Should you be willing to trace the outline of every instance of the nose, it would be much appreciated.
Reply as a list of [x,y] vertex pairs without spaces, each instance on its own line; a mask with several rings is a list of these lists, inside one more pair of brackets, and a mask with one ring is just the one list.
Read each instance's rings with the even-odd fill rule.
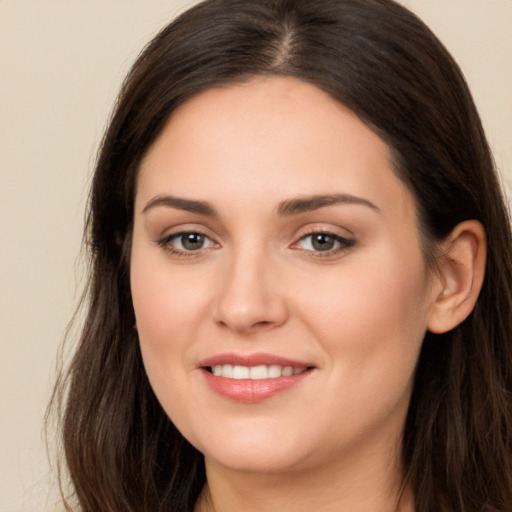
[[278,283],[279,271],[269,258],[257,250],[249,250],[233,256],[225,272],[221,277],[222,281],[214,310],[215,322],[240,334],[251,334],[283,325],[288,320],[288,311],[285,291]]

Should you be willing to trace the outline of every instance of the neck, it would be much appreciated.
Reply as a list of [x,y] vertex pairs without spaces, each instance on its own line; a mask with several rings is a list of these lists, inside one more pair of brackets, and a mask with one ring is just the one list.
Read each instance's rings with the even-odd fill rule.
[[333,467],[324,465],[314,468],[302,468],[301,470],[275,473],[257,473],[238,471],[223,467],[206,457],[207,483],[197,504],[195,512],[233,512],[241,510],[245,512],[301,512],[305,511],[326,512],[338,511],[346,512],[414,512],[412,494],[408,488],[402,489],[402,474],[395,449],[393,457],[382,458],[377,455],[380,451],[374,451],[370,448],[365,458],[358,456],[356,461],[348,454],[344,461]]

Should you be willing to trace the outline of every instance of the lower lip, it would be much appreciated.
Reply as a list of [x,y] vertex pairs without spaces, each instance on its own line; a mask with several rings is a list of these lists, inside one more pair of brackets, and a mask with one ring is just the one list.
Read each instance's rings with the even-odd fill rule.
[[295,386],[312,372],[309,369],[297,375],[258,380],[248,379],[232,379],[223,377],[215,376],[207,370],[203,369],[207,384],[213,391],[222,396],[229,399],[245,403],[255,403],[263,401],[289,389]]

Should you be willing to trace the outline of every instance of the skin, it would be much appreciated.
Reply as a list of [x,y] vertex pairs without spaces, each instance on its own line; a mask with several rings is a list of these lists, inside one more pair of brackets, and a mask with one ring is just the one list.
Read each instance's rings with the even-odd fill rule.
[[[349,111],[314,86],[289,78],[259,78],[243,84],[208,90],[185,103],[173,115],[141,165],[136,194],[131,265],[131,289],[144,364],[152,386],[165,411],[187,439],[205,455],[208,482],[196,510],[290,512],[345,510],[383,512],[396,510],[402,474],[399,462],[400,441],[411,393],[413,374],[424,335],[437,313],[445,282],[440,274],[426,271],[413,196],[394,173],[388,146]],[[315,368],[297,385],[258,403],[244,403],[222,397],[210,389],[198,364],[207,357],[226,352],[240,354],[267,353],[302,361]],[[359,202],[340,202],[306,211],[283,214],[284,205],[295,199],[336,193],[357,198]],[[331,251],[316,251],[310,233],[319,231],[350,240],[350,244],[334,243]],[[183,203],[155,200],[164,196],[206,202],[215,212],[182,210]],[[184,231],[206,235],[199,250],[187,250],[178,234]],[[405,491],[400,510],[412,511],[409,490]]]

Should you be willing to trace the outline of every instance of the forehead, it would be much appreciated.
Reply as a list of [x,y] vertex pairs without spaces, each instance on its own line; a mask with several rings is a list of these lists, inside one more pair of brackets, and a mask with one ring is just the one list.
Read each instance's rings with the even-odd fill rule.
[[233,200],[233,196],[243,197],[244,203],[262,195],[277,203],[288,196],[335,193],[345,193],[377,199],[381,202],[400,203],[409,193],[393,171],[390,150],[386,143],[355,116],[352,112],[315,86],[292,78],[257,78],[245,83],[209,89],[193,97],[176,110],[141,164],[137,196],[143,195],[148,201],[151,195],[166,193],[210,200],[222,199],[220,192]]

